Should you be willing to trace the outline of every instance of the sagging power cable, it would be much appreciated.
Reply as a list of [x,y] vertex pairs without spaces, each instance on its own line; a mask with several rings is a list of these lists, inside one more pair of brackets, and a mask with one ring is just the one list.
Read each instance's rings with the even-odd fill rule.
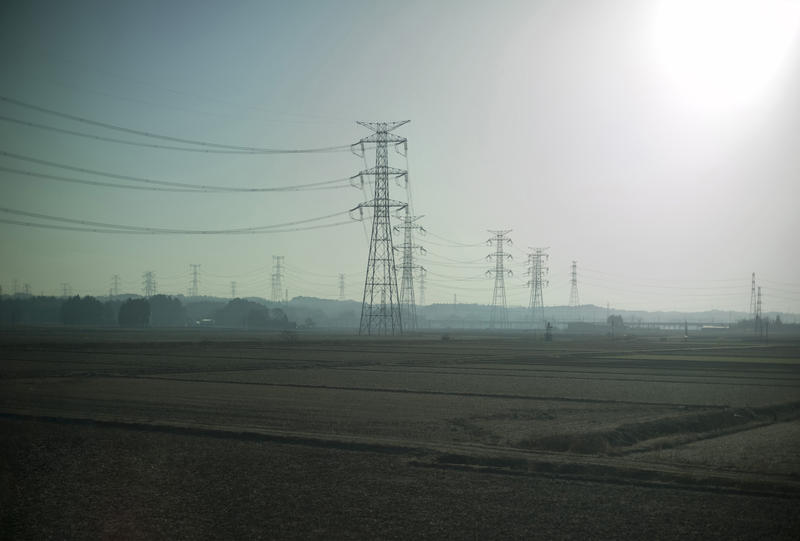
[[[350,151],[350,145],[337,145],[321,147],[282,149],[224,144],[171,136],[157,133],[129,128],[105,122],[93,120],[43,107],[5,96],[0,96],[0,101],[31,110],[81,123],[119,132],[155,139],[204,147],[206,152],[247,153],[254,154],[299,154]],[[33,123],[9,117],[2,116],[0,119],[45,129],[52,129],[76,135],[105,139],[99,136],[93,136],[72,131]],[[173,147],[159,146],[156,148],[168,148],[173,150],[196,151],[204,151],[201,149],[193,149],[186,147]],[[115,140],[112,142],[124,142],[128,144],[138,144],[130,141]]]

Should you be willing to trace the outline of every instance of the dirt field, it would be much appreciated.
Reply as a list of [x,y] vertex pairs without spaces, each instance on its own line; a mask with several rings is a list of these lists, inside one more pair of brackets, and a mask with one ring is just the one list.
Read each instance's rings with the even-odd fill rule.
[[747,538],[798,539],[800,531],[800,343],[754,344],[743,341],[688,341],[577,339],[543,343],[523,334],[487,335],[415,336],[396,341],[313,335],[290,336],[235,332],[185,330],[136,332],[55,329],[0,332],[0,529],[4,538],[420,538]]

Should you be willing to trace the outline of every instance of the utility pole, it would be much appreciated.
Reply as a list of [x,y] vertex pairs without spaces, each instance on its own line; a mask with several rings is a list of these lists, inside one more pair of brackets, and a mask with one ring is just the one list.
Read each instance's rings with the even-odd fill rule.
[[511,270],[504,270],[504,264],[506,259],[511,260],[513,255],[504,253],[505,244],[512,245],[511,239],[505,236],[512,230],[488,230],[494,236],[487,240],[487,245],[495,247],[495,252],[487,256],[488,260],[494,259],[495,263],[495,268],[486,271],[486,274],[495,278],[490,319],[490,328],[498,327],[504,329],[508,327],[508,319],[504,279],[506,275],[510,276],[513,274]]
[[345,274],[340,272],[339,277],[339,282],[338,286],[339,288],[338,300],[340,301],[344,301],[345,299]]
[[190,291],[190,297],[197,297],[199,292],[198,283],[199,283],[198,276],[198,272],[201,265],[199,264],[190,264],[192,272],[192,285]]
[[571,288],[569,302],[569,306],[577,309],[580,305],[577,282],[577,270],[576,272],[577,262],[573,259],[571,267]]
[[155,273],[152,271],[146,271],[143,275],[143,288],[144,296],[148,298],[154,296],[156,293],[156,286]]
[[272,294],[271,298],[275,303],[280,303],[283,297],[283,286],[282,282],[283,278],[283,266],[284,256],[273,256],[272,286]]
[[408,206],[405,207],[405,215],[401,225],[393,227],[395,232],[403,231],[402,260],[401,268],[402,273],[399,299],[405,330],[416,330],[416,308],[414,296],[413,275],[414,266],[413,257],[414,250],[423,254],[425,253],[424,247],[413,244],[413,231],[417,230],[424,235],[425,229],[416,223],[423,216],[410,216]]
[[[375,132],[350,147],[356,154],[363,158],[365,143],[375,143],[375,166],[361,171],[356,176],[360,178],[363,187],[363,176],[374,175],[374,194],[372,200],[360,204],[352,210],[358,210],[362,217],[364,208],[372,208],[372,224],[359,330],[359,334],[376,335],[395,335],[402,334],[403,328],[390,219],[390,208],[401,210],[406,207],[406,203],[392,200],[389,195],[389,176],[407,181],[407,171],[390,167],[388,163],[388,143],[407,145],[407,139],[391,132],[409,121],[391,122],[358,122],[358,124]],[[362,154],[356,153],[358,148]]]
[[112,281],[111,294],[115,297],[119,295],[119,291],[120,277],[117,273],[112,276]]
[[545,278],[549,272],[549,268],[543,265],[550,255],[545,252],[550,248],[536,248],[530,247],[531,252],[528,253],[528,269],[527,274],[531,277],[527,284],[531,289],[529,304],[530,315],[531,319],[531,325],[534,325],[537,319],[541,321],[543,328],[546,328],[543,299],[543,288],[549,284]]
[[231,281],[230,286],[231,284],[231,298],[234,299],[236,298],[236,288],[237,282],[235,281]]

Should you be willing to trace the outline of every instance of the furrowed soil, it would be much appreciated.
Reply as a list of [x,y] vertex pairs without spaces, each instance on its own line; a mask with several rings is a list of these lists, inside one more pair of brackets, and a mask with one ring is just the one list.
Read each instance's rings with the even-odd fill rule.
[[763,345],[740,341],[570,339],[545,344],[522,334],[426,336],[382,340],[320,335],[292,336],[206,330],[140,331],[19,329],[0,333],[0,530],[3,539],[423,538],[799,539],[800,528],[800,341]]

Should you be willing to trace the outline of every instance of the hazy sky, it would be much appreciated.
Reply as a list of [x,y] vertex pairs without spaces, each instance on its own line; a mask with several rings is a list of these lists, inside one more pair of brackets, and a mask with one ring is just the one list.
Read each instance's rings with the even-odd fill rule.
[[[581,302],[631,309],[747,310],[753,270],[764,291],[764,310],[800,312],[800,215],[800,2],[775,0],[618,1],[420,2],[159,2],[42,2],[27,0],[0,3],[0,95],[66,113],[144,131],[233,145],[293,148],[351,144],[369,133],[354,121],[411,119],[397,132],[408,138],[408,157],[390,152],[391,165],[409,170],[413,208],[430,234],[417,240],[428,249],[426,302],[491,302],[493,281],[485,276],[488,229],[511,229],[514,277],[507,281],[509,304],[528,305],[524,258],[529,246],[550,247],[550,287],[543,292],[546,306],[568,303],[570,260],[577,260]],[[238,294],[269,297],[272,255],[285,255],[289,294],[337,298],[339,273],[346,273],[346,297],[360,300],[367,254],[365,227],[355,222],[331,228],[269,235],[207,236],[98,234],[0,225],[0,282],[5,293],[28,282],[34,293],[57,294],[63,281],[79,294],[107,294],[113,273],[121,275],[123,292],[141,292],[142,272],[155,270],[159,293],[187,293],[191,264],[201,264],[200,293],[227,296],[235,279]],[[346,211],[365,199],[357,188],[257,194],[140,191],[67,183],[0,171],[0,207],[89,221],[185,229],[239,228],[282,223]],[[293,155],[208,154],[129,146],[36,129],[0,119],[0,151],[68,165],[160,180],[232,186],[281,186],[348,177],[366,166],[350,152]],[[163,143],[85,125],[0,101],[0,116],[115,138]],[[0,156],[0,167],[109,182],[113,180]],[[406,190],[393,184],[391,196],[405,201]],[[38,220],[0,213],[2,219]]]

